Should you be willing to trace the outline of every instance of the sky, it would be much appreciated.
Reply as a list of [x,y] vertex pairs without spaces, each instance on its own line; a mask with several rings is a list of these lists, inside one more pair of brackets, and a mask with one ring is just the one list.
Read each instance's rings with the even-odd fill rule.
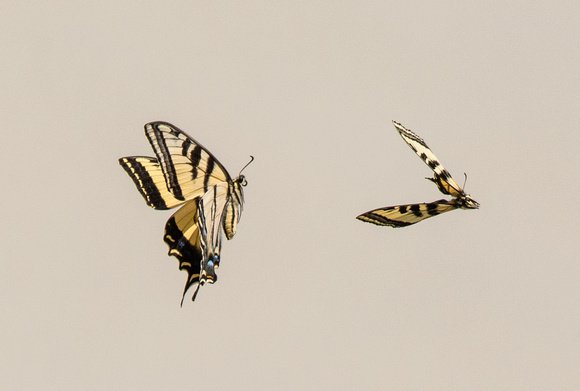
[[[4,387],[15,390],[189,389],[194,390],[353,390],[576,390],[580,388],[580,329],[579,196],[580,49],[578,45],[580,6],[577,2],[490,2],[294,1],[34,2],[7,0],[0,5],[0,50],[2,54],[0,106],[4,137],[0,149],[3,168],[0,280],[0,378]],[[245,206],[235,239],[223,242],[218,283],[202,287],[195,302],[180,302],[186,277],[162,240],[164,225],[172,212],[149,209],[117,161],[121,156],[153,155],[142,128],[150,121],[168,121],[206,146],[235,177],[252,155],[256,160],[246,168]],[[427,178],[433,174],[396,133],[392,119],[419,134],[460,184],[481,204],[480,210],[457,210],[404,228],[379,227],[356,220],[355,216],[375,208],[445,198]]]

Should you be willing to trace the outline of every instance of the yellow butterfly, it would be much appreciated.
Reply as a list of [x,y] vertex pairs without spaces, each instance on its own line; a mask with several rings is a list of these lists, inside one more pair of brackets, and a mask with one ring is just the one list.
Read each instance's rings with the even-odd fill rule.
[[394,206],[375,209],[357,216],[359,220],[383,226],[400,227],[411,225],[430,217],[459,208],[464,209],[475,209],[479,208],[479,203],[473,199],[470,195],[465,193],[439,161],[427,145],[424,140],[414,133],[397,122],[393,121],[394,125],[403,139],[415,152],[434,172],[434,178],[426,178],[436,184],[440,191],[444,194],[450,195],[455,198],[451,200],[443,199],[429,203],[422,203]]
[[156,158],[137,156],[120,158],[119,162],[132,179],[148,205],[155,209],[169,209],[183,205],[167,222],[165,228],[164,241],[169,245],[169,256],[175,256],[179,261],[179,270],[187,270],[188,276],[181,303],[191,285],[197,284],[192,300],[196,297],[200,286],[206,283],[215,283],[217,279],[215,271],[219,266],[222,230],[228,239],[233,239],[241,215],[244,198],[242,189],[247,183],[243,174],[232,180],[228,172],[218,160],[203,146],[178,128],[166,122],[153,122],[145,125],[145,133],[155,153]]

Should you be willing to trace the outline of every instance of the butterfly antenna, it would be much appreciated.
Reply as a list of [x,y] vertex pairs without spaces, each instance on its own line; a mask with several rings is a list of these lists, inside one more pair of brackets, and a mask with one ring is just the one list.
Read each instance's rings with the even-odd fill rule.
[[464,182],[463,189],[465,189],[465,187],[467,179],[467,175],[464,171]]
[[253,162],[254,158],[251,154],[250,156],[251,160],[241,169],[238,175],[238,177],[241,173],[247,166]]

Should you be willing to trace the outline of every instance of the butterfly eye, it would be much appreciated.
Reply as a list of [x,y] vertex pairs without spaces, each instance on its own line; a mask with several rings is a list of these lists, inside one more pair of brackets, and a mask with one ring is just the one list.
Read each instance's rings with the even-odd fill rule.
[[247,187],[247,181],[244,176],[240,176],[241,185],[245,187],[246,185]]

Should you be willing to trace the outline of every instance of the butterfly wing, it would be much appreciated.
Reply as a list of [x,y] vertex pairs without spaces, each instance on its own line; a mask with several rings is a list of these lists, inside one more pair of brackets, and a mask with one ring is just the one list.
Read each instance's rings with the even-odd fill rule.
[[465,194],[461,187],[457,184],[450,174],[443,166],[427,145],[423,139],[413,132],[397,122],[393,121],[394,125],[403,139],[411,148],[434,172],[434,178],[427,178],[435,183],[441,192],[455,197],[459,197]]
[[199,207],[198,224],[200,228],[200,237],[204,251],[202,260],[200,281],[212,283],[218,279],[215,271],[219,266],[222,235],[222,231],[226,231],[226,235],[230,240],[235,233],[235,228],[240,217],[241,207],[240,199],[243,200],[243,193],[238,181],[227,183],[220,183],[212,187],[199,201]]
[[429,203],[422,203],[394,206],[376,209],[357,216],[359,220],[382,226],[403,227],[414,224],[430,217],[456,209],[458,206],[454,200],[448,200],[443,199]]
[[149,157],[142,157],[136,156],[134,157],[126,157],[118,159],[120,164],[132,179],[138,190],[150,207],[161,210],[173,208],[184,202],[175,198],[171,192],[166,188],[165,178],[157,159]]
[[201,271],[201,264],[203,256],[203,251],[200,234],[200,229],[198,223],[198,200],[192,200],[187,203],[175,213],[171,217],[167,222],[165,227],[164,240],[169,248],[168,255],[176,257],[179,262],[179,269],[187,271],[188,275],[183,294],[181,304],[191,285],[198,284],[192,299],[194,301],[198,291]]
[[154,151],[165,178],[167,188],[177,200],[189,200],[203,195],[213,186],[221,182],[231,182],[231,178],[225,169],[213,155],[199,143],[176,127],[166,122],[153,122],[145,125],[145,133]]
[[221,224],[224,211],[228,200],[228,184],[223,182],[212,187],[199,201],[199,212],[198,219],[200,228],[202,247],[204,250],[201,269],[201,280],[213,283],[218,279],[214,269],[219,268],[222,230]]

